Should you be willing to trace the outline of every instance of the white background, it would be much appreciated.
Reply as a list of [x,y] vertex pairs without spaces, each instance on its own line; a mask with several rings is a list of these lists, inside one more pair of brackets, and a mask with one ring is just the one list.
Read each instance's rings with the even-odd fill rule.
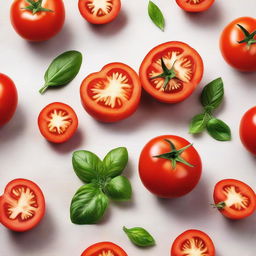
[[[222,59],[218,45],[219,35],[226,24],[239,16],[255,16],[256,0],[233,0],[217,1],[209,11],[201,14],[188,14],[179,9],[174,0],[155,0],[166,17],[166,29],[164,33],[152,24],[147,14],[147,0],[123,0],[123,6],[120,15],[113,23],[103,26],[93,26],[84,21],[80,15],[77,6],[77,1],[65,0],[67,16],[65,26],[61,33],[50,41],[36,44],[26,42],[15,33],[9,21],[9,9],[12,1],[1,1],[0,16],[0,72],[7,74],[15,81],[19,94],[19,105],[15,116],[9,124],[0,129],[0,189],[2,193],[8,181],[17,178],[26,178],[35,181],[43,190],[47,203],[47,213],[40,225],[32,231],[21,234],[11,232],[0,226],[0,256],[77,256],[91,244],[102,241],[112,241],[123,247],[130,256],[168,256],[172,241],[183,231],[193,228],[205,231],[213,238],[217,251],[217,256],[255,256],[256,244],[256,215],[244,220],[234,222],[223,218],[216,210],[211,208],[212,194],[215,183],[224,178],[233,178],[240,179],[256,189],[256,159],[246,152],[242,146],[238,135],[239,123],[244,112],[256,104],[256,74],[244,74],[231,69]],[[100,70],[103,65],[114,61],[123,62],[138,70],[143,58],[151,48],[161,43],[172,40],[179,40],[187,43],[199,51],[204,61],[205,71],[203,80],[195,93],[184,102],[176,105],[161,104],[144,94],[139,109],[130,119],[114,124],[103,124],[94,120],[85,112],[80,103],[79,89],[82,79],[90,73]],[[124,174],[131,179],[134,191],[133,200],[129,203],[112,203],[103,220],[97,225],[86,225],[80,226],[72,224],[69,218],[69,207],[72,196],[82,183],[76,176],[71,166],[71,154],[74,150],[83,149],[92,151],[103,157],[109,150],[119,146],[127,146],[130,155],[129,165]],[[165,134],[174,134],[182,136],[192,142],[201,155],[203,163],[203,176],[197,188],[191,193],[183,198],[172,200],[164,200],[158,199],[147,191],[140,182],[137,167],[139,154],[142,148],[151,138]],[[206,134],[195,138],[187,133],[189,121],[193,116],[201,111],[198,97],[204,85],[219,76],[223,78],[225,85],[225,102],[215,115],[230,124],[233,134],[233,141],[223,143],[215,141]],[[37,127],[37,117],[43,106],[55,101],[65,102],[74,108],[79,118],[79,130],[72,140],[62,145],[53,145],[44,140]],[[54,57],[67,50],[75,49],[83,52],[84,60],[80,73],[69,85],[58,90],[49,90],[42,97],[37,91],[43,84],[43,76],[47,67]],[[149,230],[157,240],[157,246],[145,250],[134,247],[128,240],[122,230],[123,224],[128,227],[141,226]]]

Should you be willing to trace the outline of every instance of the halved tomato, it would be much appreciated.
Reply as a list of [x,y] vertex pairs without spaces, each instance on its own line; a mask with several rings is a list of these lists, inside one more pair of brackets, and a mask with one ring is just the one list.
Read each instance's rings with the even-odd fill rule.
[[170,103],[176,103],[184,100],[191,95],[202,79],[204,69],[203,62],[199,54],[187,44],[180,42],[172,41],[157,46],[148,53],[144,59],[141,65],[139,74],[143,88],[152,96],[161,102]]
[[38,124],[41,134],[49,141],[55,143],[62,143],[68,140],[73,136],[77,129],[78,125],[78,119],[76,114],[72,108],[66,104],[57,102],[47,105],[40,113],[38,119]]
[[105,24],[110,22],[115,19],[118,15],[120,11],[121,7],[121,1],[119,0],[79,0],[78,4],[79,10],[82,16],[89,22],[93,24]]
[[208,10],[213,4],[215,0],[176,0],[177,4],[184,10],[188,12],[200,12]]
[[130,67],[122,63],[110,63],[102,68],[100,72],[90,74],[83,81],[80,88],[80,92],[82,103],[85,109],[91,116],[100,121],[105,122],[115,122],[126,118],[133,114],[136,110],[140,101],[141,93],[141,86],[139,78],[136,72]]
[[216,208],[219,209],[222,214],[226,217],[232,219],[242,219],[247,217],[251,215],[255,212],[256,208],[256,197],[254,192],[251,187],[244,183],[238,180],[232,179],[226,179],[217,183],[214,190],[214,199]]
[[99,242],[101,243],[97,243],[89,247],[83,252],[81,256],[128,256],[128,255],[122,248],[115,244],[110,242]]
[[171,256],[215,256],[215,248],[213,242],[209,236],[205,233],[199,230],[187,230],[175,239],[171,249]]
[[23,179],[16,179],[7,184],[4,193],[0,198],[0,222],[6,227],[11,230],[19,232],[27,231],[33,228],[40,222],[43,217],[45,213],[45,201],[44,196],[40,188],[33,182],[29,180]]

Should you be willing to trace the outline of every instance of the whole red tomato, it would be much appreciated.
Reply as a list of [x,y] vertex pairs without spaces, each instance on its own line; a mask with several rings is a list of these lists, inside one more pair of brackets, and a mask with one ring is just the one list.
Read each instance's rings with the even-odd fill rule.
[[249,17],[242,17],[233,21],[229,24],[227,26],[223,31],[220,40],[220,48],[223,56],[227,63],[233,67],[241,71],[256,71],[256,19]]
[[139,161],[139,171],[140,177],[145,187],[151,192],[159,197],[170,198],[180,197],[190,192],[198,183],[201,176],[202,169],[202,165],[200,157],[198,153],[192,145],[186,140],[180,137],[171,135],[167,135],[163,136],[160,136],[153,139],[146,144],[141,153]]
[[65,17],[65,11],[64,4],[62,0],[44,0],[46,1],[38,0],[15,0],[11,7],[10,15],[12,24],[17,33],[22,37],[27,40],[32,41],[42,41],[47,40],[51,38],[57,34],[62,28],[64,23]]
[[2,126],[6,124],[13,116],[16,110],[18,101],[18,96],[16,88],[14,83],[9,77],[5,75],[0,73],[0,126]]

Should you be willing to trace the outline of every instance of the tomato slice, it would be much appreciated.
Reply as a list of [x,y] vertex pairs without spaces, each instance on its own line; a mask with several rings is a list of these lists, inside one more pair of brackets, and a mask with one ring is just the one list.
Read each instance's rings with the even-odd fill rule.
[[171,249],[171,256],[215,256],[215,248],[213,243],[211,239],[208,235],[203,232],[199,230],[187,230],[175,239]]
[[246,184],[238,180],[232,179],[226,179],[217,183],[214,190],[214,198],[215,204],[222,214],[228,218],[233,219],[242,219],[247,217],[251,215],[255,212],[256,206],[256,197],[254,191]]
[[78,125],[78,119],[76,114],[72,108],[66,104],[57,102],[47,105],[40,113],[38,119],[38,124],[41,134],[49,141],[55,143],[62,143],[66,141],[72,137],[77,129]]
[[7,184],[4,193],[0,198],[0,221],[3,225],[9,229],[14,231],[21,232],[29,230],[33,228],[40,222],[43,217],[45,213],[45,201],[44,196],[40,188],[33,182],[29,180],[23,179],[16,179]]
[[176,0],[177,4],[184,10],[188,12],[201,12],[206,10],[210,8],[213,4],[215,0]]
[[99,242],[101,243],[97,243],[89,247],[83,252],[81,256],[128,256],[128,255],[122,248],[115,244],[110,242]]
[[137,108],[140,101],[141,93],[141,86],[139,78],[135,71],[128,66],[122,63],[110,63],[102,68],[100,72],[91,74],[85,78],[81,85],[80,92],[82,103],[85,109],[91,116],[100,121],[105,122],[115,122],[126,118],[133,114]]
[[93,24],[105,24],[110,22],[115,19],[118,15],[120,11],[121,7],[121,1],[119,0],[79,0],[78,5],[81,15],[89,22]]
[[150,51],[144,59],[141,65],[139,74],[143,88],[151,95],[158,100],[167,103],[176,103],[184,100],[190,96],[200,82],[202,78],[204,68],[202,59],[196,50],[195,50],[185,43],[172,41],[157,46]]

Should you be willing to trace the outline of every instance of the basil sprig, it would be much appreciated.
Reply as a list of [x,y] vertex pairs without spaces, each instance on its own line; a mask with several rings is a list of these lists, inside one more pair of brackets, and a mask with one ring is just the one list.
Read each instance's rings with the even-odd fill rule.
[[163,31],[164,31],[165,25],[165,20],[163,15],[161,11],[158,6],[151,1],[149,1],[148,6],[148,14],[151,19],[155,25]]
[[204,87],[200,99],[200,101],[203,107],[203,113],[196,115],[192,120],[189,127],[189,132],[192,134],[197,134],[202,132],[206,129],[211,137],[217,140],[222,141],[227,141],[231,140],[231,131],[228,125],[222,121],[213,117],[213,113],[221,104],[223,100],[224,96],[224,87],[222,78],[217,78]]
[[82,55],[80,52],[76,51],[68,51],[63,53],[54,59],[48,68],[46,72],[44,78],[45,82],[44,86],[38,91],[42,94],[50,87],[54,87],[66,85],[67,84],[75,78],[79,71],[82,63]]
[[87,184],[80,187],[73,197],[70,208],[70,217],[72,222],[76,224],[90,224],[97,223],[103,216],[109,204],[109,200],[124,201],[130,200],[132,195],[132,188],[128,179],[121,175],[127,164],[128,160],[128,154],[127,149],[123,147],[119,147],[110,151],[105,157],[103,161],[95,154],[89,151],[82,150],[74,152],[72,159],[73,168],[76,174],[81,180]]

